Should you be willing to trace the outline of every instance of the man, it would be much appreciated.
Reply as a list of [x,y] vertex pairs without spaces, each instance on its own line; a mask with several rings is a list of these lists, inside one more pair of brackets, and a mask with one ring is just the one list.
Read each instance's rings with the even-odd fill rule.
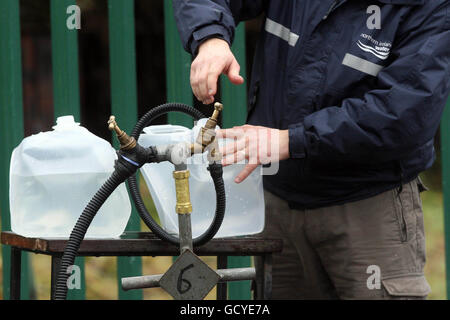
[[[283,239],[284,251],[274,257],[273,282],[273,297],[280,299],[424,299],[431,291],[423,273],[425,258],[425,244],[420,192],[425,190],[417,175],[431,166],[435,158],[433,141],[450,88],[450,0],[294,0],[288,1],[240,0],[176,0],[173,5],[184,48],[195,56],[191,70],[191,84],[195,96],[205,104],[213,103],[217,88],[217,77],[224,72],[233,84],[241,84],[245,81],[239,74],[239,65],[228,47],[233,40],[235,26],[241,21],[265,14],[265,20],[256,52],[250,85],[248,126],[222,131],[224,137],[238,136],[238,144],[225,148],[223,164],[227,165],[243,158],[252,159],[250,145],[265,146],[269,137],[279,136],[279,169],[278,174],[264,177],[266,212],[266,235]],[[259,164],[267,162],[256,157],[235,180],[239,183]],[[246,134],[256,128],[266,128],[267,134]]]

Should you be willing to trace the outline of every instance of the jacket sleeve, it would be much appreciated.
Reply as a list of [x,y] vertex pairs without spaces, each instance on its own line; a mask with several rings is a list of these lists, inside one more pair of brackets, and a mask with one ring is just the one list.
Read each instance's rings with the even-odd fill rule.
[[343,100],[340,106],[329,106],[306,117],[302,123],[289,126],[290,152],[292,158],[330,159],[330,161],[345,161],[356,163],[386,162],[404,158],[433,139],[437,131],[450,88],[450,11],[449,0],[445,2],[425,18],[408,20],[411,25],[398,39],[393,52],[395,58],[391,64],[383,69],[378,75],[377,87],[367,93],[361,98],[350,98]]
[[264,11],[265,4],[266,0],[174,0],[173,3],[175,18],[183,45],[186,51],[195,55],[200,44],[203,40],[213,37],[218,37],[223,39],[231,45],[234,38],[234,31],[236,26],[240,21],[254,18]]

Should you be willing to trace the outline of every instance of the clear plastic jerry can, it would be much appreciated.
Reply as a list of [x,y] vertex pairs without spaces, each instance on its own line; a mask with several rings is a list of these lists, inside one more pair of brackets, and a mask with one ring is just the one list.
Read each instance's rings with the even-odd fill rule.
[[[234,183],[234,179],[246,164],[235,164],[224,168],[223,176],[226,194],[226,208],[224,220],[215,238],[250,235],[262,232],[264,227],[264,217],[265,213],[264,198],[261,171],[257,169],[245,180],[239,184]],[[193,238],[201,235],[211,224],[215,213],[216,197],[214,186],[210,175],[207,169],[208,165],[206,153],[202,154],[197,154],[190,158],[187,165],[190,172],[189,184],[191,201],[193,209],[191,216]],[[161,225],[166,231],[172,234],[178,234],[178,218],[175,211],[176,199],[175,187],[172,177],[174,165],[168,162],[145,164],[141,170],[153,200],[160,219]],[[200,128],[204,125],[207,119],[201,119],[192,130],[182,126],[166,125],[157,125],[144,128],[138,143],[145,147],[172,144],[184,141],[194,142]],[[219,146],[226,142],[219,140]]]
[[[54,131],[44,132],[25,138],[12,154],[10,172],[10,196],[11,228],[14,233],[29,237],[68,237],[77,220],[90,200],[114,171],[114,162],[117,156],[110,143],[96,136],[74,121],[73,115],[57,118],[57,125],[53,127]],[[125,184],[121,184],[110,196],[98,212],[88,230],[86,237],[91,238],[115,238],[120,236],[125,229],[131,213],[131,206]]]

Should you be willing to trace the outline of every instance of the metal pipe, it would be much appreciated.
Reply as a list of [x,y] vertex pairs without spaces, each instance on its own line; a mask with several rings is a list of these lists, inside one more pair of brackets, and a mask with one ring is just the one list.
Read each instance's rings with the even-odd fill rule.
[[192,233],[191,219],[191,215],[192,214],[189,213],[185,214],[178,214],[179,228],[180,251],[180,254],[187,250],[193,250]]
[[[141,289],[148,288],[160,287],[159,282],[163,275],[164,274],[156,275],[122,278],[121,282],[123,290]],[[241,281],[246,280],[256,280],[256,272],[255,268],[234,268],[232,269],[220,269],[216,271],[220,278],[219,282]]]
[[218,275],[219,273],[220,278],[219,282],[241,281],[246,280],[255,280],[256,278],[256,272],[255,268],[251,267],[247,268],[241,268],[221,269],[217,270]]
[[160,287],[159,282],[163,275],[164,274],[161,274],[157,275],[152,275],[144,276],[132,277],[122,278],[121,281],[122,289],[126,291],[134,289],[149,288]]
[[193,248],[191,218],[192,206],[190,201],[189,180],[189,176],[190,174],[185,163],[180,164],[174,166],[176,171],[173,172],[173,176],[175,180],[176,198],[177,199],[175,211],[176,211],[178,215],[179,229],[180,251],[181,255],[185,250],[193,250]]

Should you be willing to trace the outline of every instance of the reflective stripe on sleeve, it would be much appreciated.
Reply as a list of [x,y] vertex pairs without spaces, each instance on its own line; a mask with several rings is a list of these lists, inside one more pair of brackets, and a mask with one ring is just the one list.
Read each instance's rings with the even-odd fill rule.
[[284,40],[288,42],[290,46],[295,47],[296,44],[300,36],[290,31],[290,29],[268,18],[266,20],[265,26],[265,30],[269,33],[279,37]]
[[383,66],[376,64],[364,59],[358,57],[351,54],[347,53],[344,58],[342,64],[362,72],[376,77],[378,74],[383,68]]

